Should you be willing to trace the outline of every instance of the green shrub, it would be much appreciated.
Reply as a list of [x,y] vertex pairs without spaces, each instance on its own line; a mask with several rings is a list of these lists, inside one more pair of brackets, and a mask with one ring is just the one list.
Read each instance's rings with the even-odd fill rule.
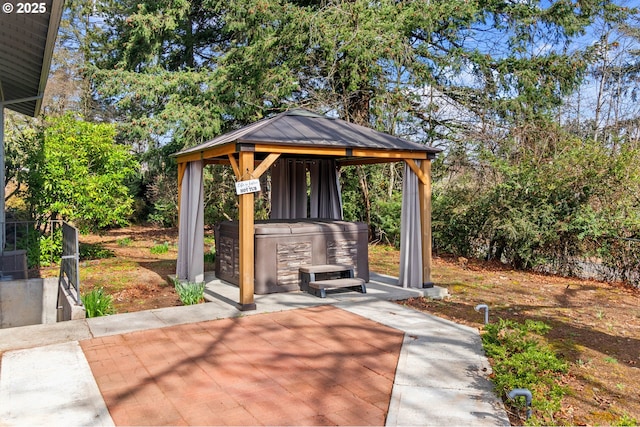
[[402,201],[402,196],[401,192],[394,192],[390,200],[380,199],[372,201],[371,227],[374,233],[375,240],[384,243],[392,245],[398,249],[400,246],[400,221],[397,219],[401,217]]
[[485,333],[482,337],[483,343],[487,356],[494,360],[493,367],[494,375],[492,379],[498,392],[507,405],[517,408],[522,408],[523,401],[511,401],[506,398],[507,393],[516,388],[525,388],[530,390],[533,396],[532,403],[533,417],[528,421],[532,423],[541,423],[545,425],[552,425],[554,413],[560,409],[561,400],[565,393],[565,389],[559,385],[556,379],[560,374],[568,372],[568,364],[557,357],[547,344],[543,342],[542,336],[550,330],[549,326],[542,322],[528,320],[523,324],[508,320],[500,319],[498,323],[485,325]]
[[18,236],[16,246],[17,249],[25,249],[27,252],[27,258],[28,268],[32,268],[42,266],[49,266],[53,264],[58,263],[62,254],[62,232],[61,228],[56,228],[48,234],[43,234],[36,228],[26,228],[18,230]]
[[177,223],[177,211],[175,205],[176,204],[172,202],[158,201],[153,204],[153,211],[148,215],[148,219],[151,223],[161,225],[159,226],[168,227],[175,226]]
[[140,168],[129,147],[116,141],[117,127],[112,123],[97,123],[81,120],[77,114],[68,113],[62,116],[50,116],[25,137],[23,143],[29,147],[24,160],[25,173],[19,177],[24,188],[24,201],[34,215],[37,222],[42,222],[49,217],[64,219],[73,223],[82,231],[100,229],[128,223],[127,219],[132,212],[133,199],[127,186],[129,179],[137,175]]
[[48,265],[59,261],[62,254],[62,233],[61,229],[57,229],[52,235],[40,237],[39,242],[40,265]]
[[154,245],[150,250],[152,254],[163,254],[168,252],[169,248],[169,242],[165,242],[161,244]]
[[640,153],[637,148],[624,146],[612,151],[604,142],[573,137],[549,122],[532,123],[527,132],[529,140],[536,141],[537,148],[508,138],[497,145],[501,149],[483,150],[470,156],[475,161],[458,170],[447,167],[434,169],[432,220],[434,249],[466,257],[481,257],[509,263],[516,268],[548,267],[560,273],[570,275],[575,273],[577,259],[596,257],[626,280],[633,279],[640,265],[640,247],[618,237],[634,239],[640,231],[640,217],[636,195],[640,186]]
[[175,288],[181,301],[185,305],[190,305],[197,304],[204,301],[204,295],[205,283],[190,283],[192,282],[182,283],[175,280]]
[[83,303],[86,311],[87,318],[104,316],[114,314],[115,310],[113,307],[112,296],[105,294],[102,288],[92,290],[81,297]]

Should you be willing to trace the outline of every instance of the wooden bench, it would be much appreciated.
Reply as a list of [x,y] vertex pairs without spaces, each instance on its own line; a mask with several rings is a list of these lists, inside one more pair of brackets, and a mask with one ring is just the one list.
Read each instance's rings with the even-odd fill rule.
[[327,264],[325,265],[316,265],[300,267],[299,269],[301,290],[311,293],[322,298],[326,298],[326,289],[350,288],[363,293],[367,293],[364,279],[354,277],[354,270],[353,266],[343,265],[335,265]]

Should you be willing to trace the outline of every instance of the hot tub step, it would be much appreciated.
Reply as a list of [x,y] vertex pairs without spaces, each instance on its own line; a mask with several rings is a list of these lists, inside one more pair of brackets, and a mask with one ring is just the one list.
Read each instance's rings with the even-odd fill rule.
[[302,266],[299,268],[300,284],[300,289],[307,292],[316,293],[314,289],[313,292],[309,287],[309,282],[316,282],[346,278],[354,278],[354,267],[350,265],[334,264],[322,264],[318,265],[312,265]]
[[313,265],[303,266],[299,268],[300,273],[313,274],[327,273],[338,272],[348,272],[352,274],[354,267],[350,265],[334,264],[325,264],[321,265]]
[[335,279],[323,280],[308,282],[309,291],[312,291],[317,296],[324,298],[326,297],[326,289],[347,288],[351,288],[362,293],[366,293],[365,280],[358,278],[341,278]]

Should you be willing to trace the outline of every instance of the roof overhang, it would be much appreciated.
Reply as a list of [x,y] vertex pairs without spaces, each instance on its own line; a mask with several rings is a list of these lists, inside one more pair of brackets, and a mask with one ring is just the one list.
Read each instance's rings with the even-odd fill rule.
[[64,0],[48,0],[36,2],[20,2],[16,0],[2,0],[0,7],[0,102],[4,107],[29,116],[35,116],[39,114],[48,77],[53,52],[63,10]]

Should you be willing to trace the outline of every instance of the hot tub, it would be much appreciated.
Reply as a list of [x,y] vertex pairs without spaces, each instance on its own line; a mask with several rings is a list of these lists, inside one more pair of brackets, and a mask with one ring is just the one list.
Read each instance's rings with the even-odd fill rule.
[[[255,222],[255,244],[254,269],[255,273],[254,290],[255,294],[264,294],[299,290],[299,268],[302,266],[324,264],[342,264],[354,266],[355,276],[369,282],[368,247],[368,228],[366,223],[316,219],[305,220],[271,220]],[[216,277],[237,285],[239,284],[239,233],[237,221],[225,221],[215,226],[216,261],[215,266]]]

